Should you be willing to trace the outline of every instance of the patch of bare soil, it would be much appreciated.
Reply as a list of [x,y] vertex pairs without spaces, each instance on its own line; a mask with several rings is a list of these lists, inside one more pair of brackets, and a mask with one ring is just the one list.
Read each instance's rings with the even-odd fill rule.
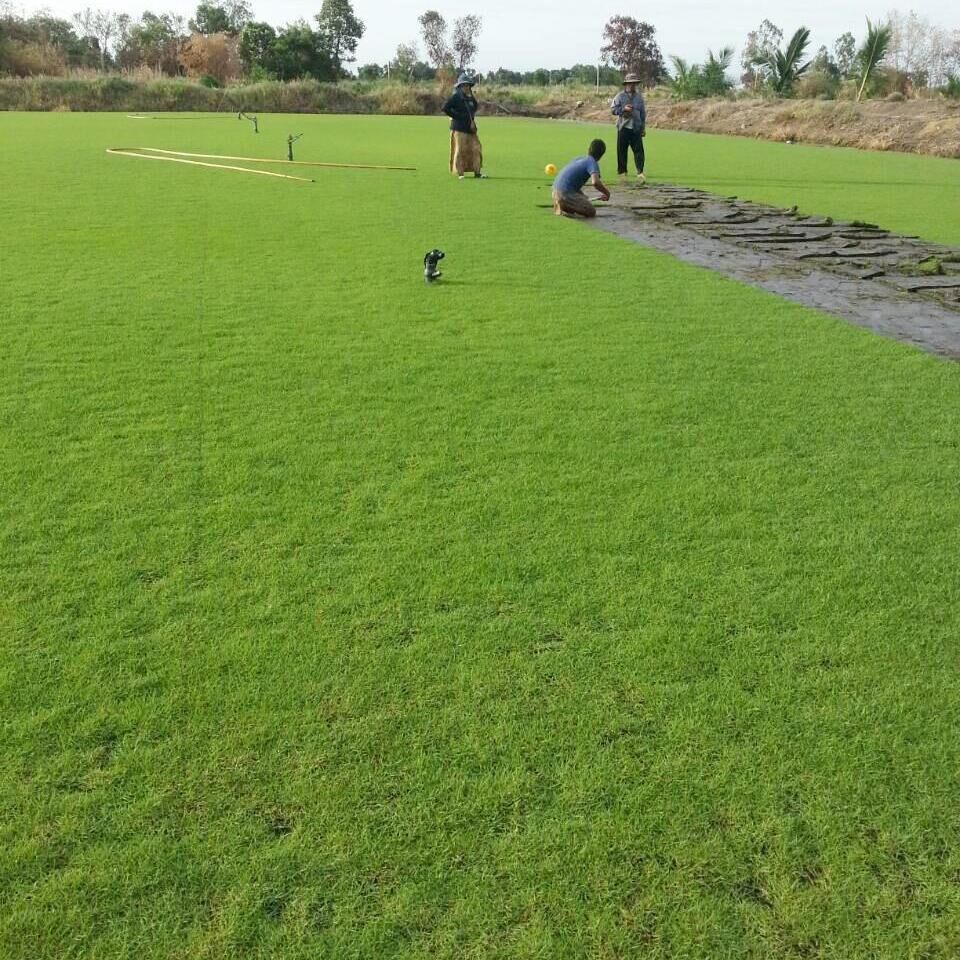
[[[655,128],[751,137],[776,141],[852,147],[872,150],[908,152],[960,159],[960,101],[945,100],[869,101],[858,104],[846,101],[772,100],[759,99],[744,100],[717,99],[688,101],[652,100],[648,102],[648,124]],[[522,109],[523,115],[573,120],[606,122],[612,120],[606,97],[591,97],[580,101],[558,99]],[[491,102],[490,112],[521,112],[519,108],[508,106],[501,110]]]
[[621,188],[615,191],[611,203],[599,209],[594,226],[816,309],[820,309],[891,338],[901,340],[943,357],[960,360],[960,250],[892,233],[872,224],[799,216],[795,209],[785,210],[671,185],[658,185],[641,189]]
[[713,100],[693,102],[653,102],[649,108],[649,123],[655,127],[764,138],[774,140],[918,153],[955,158],[960,157],[960,103],[945,100],[888,102],[870,101],[859,104],[839,101],[777,101],[755,100],[737,101]]

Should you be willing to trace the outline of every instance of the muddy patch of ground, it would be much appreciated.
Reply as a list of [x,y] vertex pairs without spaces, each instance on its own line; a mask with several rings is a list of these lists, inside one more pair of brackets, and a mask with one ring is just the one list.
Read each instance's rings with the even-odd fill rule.
[[907,342],[940,356],[960,360],[960,250],[892,233],[872,224],[798,215],[795,209],[785,210],[674,185],[657,185],[644,188],[621,188],[615,191],[611,203],[600,208],[592,226],[673,255],[678,258],[842,318],[887,337]]

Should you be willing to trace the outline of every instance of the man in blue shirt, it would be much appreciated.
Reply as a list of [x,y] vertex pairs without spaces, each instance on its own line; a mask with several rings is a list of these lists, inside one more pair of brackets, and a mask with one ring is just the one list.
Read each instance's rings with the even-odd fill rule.
[[624,89],[612,102],[611,111],[617,118],[618,137],[617,142],[618,174],[621,178],[625,178],[627,171],[628,148],[633,151],[637,173],[637,180],[641,183],[645,182],[645,154],[643,140],[645,133],[646,112],[644,99],[636,87],[640,79],[635,73],[628,73],[624,79]]
[[596,211],[592,203],[582,189],[589,180],[604,200],[610,200],[610,193],[600,178],[600,171],[598,162],[604,155],[606,146],[603,140],[593,140],[590,144],[587,155],[575,159],[566,165],[557,176],[553,185],[553,202],[554,212],[558,215],[572,216],[577,215],[589,218],[596,216]]

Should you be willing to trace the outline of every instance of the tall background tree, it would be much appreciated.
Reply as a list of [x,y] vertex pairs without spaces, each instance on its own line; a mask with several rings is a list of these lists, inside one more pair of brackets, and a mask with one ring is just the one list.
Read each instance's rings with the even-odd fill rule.
[[649,23],[625,16],[614,16],[604,26],[601,54],[605,62],[611,63],[623,73],[634,71],[639,75],[644,86],[654,85],[667,75],[661,51],[655,39],[655,28]]
[[100,69],[105,71],[111,42],[118,35],[118,14],[107,10],[93,10],[89,7],[73,15],[73,19],[82,36],[96,39],[100,60]]
[[191,32],[207,35],[218,33],[225,33],[232,36],[238,36],[252,17],[251,7],[243,0],[225,0],[221,3],[203,2],[198,5],[193,19],[188,22]]
[[840,78],[846,80],[852,76],[854,71],[856,54],[856,40],[852,33],[846,31],[834,42],[834,58]]
[[800,27],[791,38],[784,50],[777,49],[770,54],[766,64],[769,71],[768,82],[772,90],[780,96],[788,97],[792,95],[797,80],[809,69],[811,61],[802,62],[809,42],[810,32],[806,27]]
[[477,53],[479,36],[482,29],[482,18],[476,15],[469,14],[454,20],[451,43],[455,67],[461,73],[472,66]]
[[287,25],[278,31],[276,39],[270,49],[270,60],[273,72],[278,79],[285,81],[309,78],[320,80],[331,80],[337,78],[337,72],[331,59],[326,39],[321,33],[312,30],[306,22],[302,20]]
[[343,65],[354,61],[354,55],[359,42],[365,31],[365,25],[355,14],[349,0],[324,0],[320,12],[315,18],[319,33],[322,38],[336,77],[344,74]]
[[858,74],[859,84],[856,100],[860,102],[869,89],[869,85],[876,76],[880,66],[887,54],[890,46],[892,35],[892,30],[889,23],[880,23],[874,24],[867,18],[867,34],[863,44],[857,52],[856,62]]
[[194,17],[189,22],[189,26],[192,32],[197,34],[208,35],[227,32],[230,26],[227,12],[221,5],[206,2],[198,4]]
[[237,78],[242,71],[242,63],[238,53],[238,43],[237,38],[225,32],[208,35],[195,33],[186,41],[180,54],[180,62],[188,76],[202,79],[209,84],[222,86]]
[[741,54],[741,83],[755,92],[769,80],[769,62],[783,39],[783,30],[768,19],[764,19],[757,29],[748,33]]
[[419,53],[415,42],[408,44],[399,44],[394,55],[388,66],[390,78],[401,83],[408,83],[420,79],[426,79],[430,77],[424,77],[424,67],[429,72],[430,68],[419,60]]
[[418,18],[421,34],[428,60],[435,69],[439,70],[448,65],[452,64],[452,54],[447,35],[447,23],[444,17],[436,10],[428,10]]
[[240,34],[239,41],[239,54],[247,74],[256,73],[265,78],[274,74],[273,64],[271,59],[273,47],[277,38],[277,33],[269,23],[252,21],[245,24]]
[[180,54],[187,39],[186,23],[183,17],[173,13],[157,14],[146,10],[138,21],[125,21],[122,29],[123,39],[118,46],[117,55],[121,66],[127,68],[145,66],[158,73],[174,76],[181,71]]
[[670,55],[670,59],[673,69],[673,75],[670,79],[669,84],[673,95],[676,99],[685,100],[698,97],[701,84],[700,67],[695,64],[691,64],[685,59],[675,55]]
[[678,99],[688,99],[713,96],[724,96],[732,87],[732,83],[727,74],[733,58],[734,50],[730,47],[724,47],[715,53],[709,49],[706,61],[702,65],[692,64],[677,56],[669,57],[673,67],[673,76],[668,80],[674,97]]
[[720,49],[716,54],[710,49],[701,71],[703,82],[703,96],[724,96],[732,87],[732,83],[727,75],[729,69],[733,61],[734,49],[728,46]]
[[226,32],[238,37],[244,26],[252,19],[252,10],[246,0],[225,0],[220,5],[226,12],[228,20],[228,28]]

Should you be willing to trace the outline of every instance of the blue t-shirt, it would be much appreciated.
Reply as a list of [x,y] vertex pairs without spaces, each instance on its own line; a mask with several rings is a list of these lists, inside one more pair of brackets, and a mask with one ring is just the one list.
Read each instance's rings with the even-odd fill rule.
[[584,185],[595,175],[600,176],[600,169],[596,160],[588,155],[575,159],[566,165],[556,177],[553,187],[558,193],[572,193],[581,191]]

